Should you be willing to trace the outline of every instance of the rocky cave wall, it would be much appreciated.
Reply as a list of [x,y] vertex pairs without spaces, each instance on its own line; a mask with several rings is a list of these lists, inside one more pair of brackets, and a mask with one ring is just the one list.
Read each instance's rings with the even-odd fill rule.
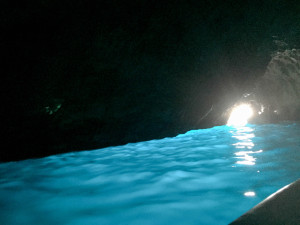
[[265,74],[255,83],[255,94],[257,97],[256,101],[261,104],[262,110],[262,116],[264,121],[273,122],[287,120],[295,121],[300,119],[300,49],[289,49],[291,50],[278,51],[274,53],[272,59],[268,65]]
[[280,110],[286,106],[278,107],[278,100],[286,102],[280,94],[276,101],[271,103],[263,83],[274,73],[270,69],[265,73],[274,52],[281,51],[283,56],[288,53],[284,50],[299,47],[300,20],[299,5],[290,1],[163,1],[131,1],[126,4],[120,0],[102,1],[70,1],[66,0],[54,1],[47,0],[39,2],[27,1],[16,6],[9,1],[2,1],[1,26],[3,33],[1,40],[4,55],[3,104],[3,117],[2,136],[4,140],[1,155],[1,161],[17,160],[26,158],[37,157],[63,152],[98,148],[177,135],[191,129],[204,128],[224,124],[227,119],[221,114],[239,100],[244,93],[253,92],[256,84],[257,97],[265,104],[271,104]]

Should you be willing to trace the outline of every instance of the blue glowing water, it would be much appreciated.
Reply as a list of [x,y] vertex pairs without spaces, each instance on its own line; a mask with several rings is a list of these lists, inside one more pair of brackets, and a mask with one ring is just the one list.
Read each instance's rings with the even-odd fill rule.
[[189,224],[211,224],[218,225],[227,224],[258,203],[276,190],[300,177],[300,123],[271,125],[252,125],[238,129],[221,126],[208,129],[191,131],[176,137],[106,148],[93,151],[84,151],[58,155],[39,159],[5,163],[0,164],[0,224],[11,225],[28,224],[32,225],[36,224],[51,225],[56,224],[79,225],[85,224],[118,225],[128,224],[132,225]]

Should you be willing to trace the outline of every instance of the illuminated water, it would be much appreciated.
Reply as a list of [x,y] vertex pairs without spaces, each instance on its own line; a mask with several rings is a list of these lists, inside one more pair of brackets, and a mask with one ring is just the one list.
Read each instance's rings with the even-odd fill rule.
[[118,225],[128,224],[132,225],[189,224],[219,225],[227,224],[255,205],[276,190],[300,177],[300,124],[269,125],[249,126],[242,129],[235,129],[222,126],[209,129],[192,131],[176,137],[90,151],[85,151],[53,156],[36,160],[29,160],[0,164],[0,224],[10,225],[29,224],[42,224],[103,225],[107,224]]

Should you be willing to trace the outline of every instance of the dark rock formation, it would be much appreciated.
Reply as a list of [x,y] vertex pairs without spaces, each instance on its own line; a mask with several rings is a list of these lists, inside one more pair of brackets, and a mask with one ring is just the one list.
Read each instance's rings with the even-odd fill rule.
[[287,50],[280,52],[276,52],[273,56],[271,60],[263,77],[258,80],[256,84],[255,91],[255,95],[257,96],[257,100],[261,105],[261,115],[264,121],[268,121],[271,122],[281,120],[300,120],[300,50],[293,49],[291,50]]
[[[255,81],[264,74],[273,52],[299,46],[299,8],[290,2],[277,0],[269,1],[149,1],[145,0],[124,2],[119,0],[95,1],[44,0],[39,2],[27,1],[15,7],[10,1],[1,2],[1,47],[5,55],[2,87],[3,99],[3,116],[1,161],[38,157],[68,151],[97,148],[177,135],[190,129],[203,128],[225,123],[227,118],[222,115],[246,93],[253,92]],[[264,97],[260,100],[266,104],[268,99]]]

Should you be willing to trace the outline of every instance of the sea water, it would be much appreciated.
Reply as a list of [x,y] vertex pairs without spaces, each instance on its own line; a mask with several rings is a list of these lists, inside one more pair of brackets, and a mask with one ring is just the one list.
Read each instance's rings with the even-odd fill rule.
[[237,128],[222,126],[199,130],[190,131],[176,137],[129,144],[122,146],[112,147],[91,151],[85,151],[56,155],[39,159],[34,159],[0,164],[0,224],[11,225],[27,224],[32,225],[38,224],[95,225],[132,225],[189,224],[218,225],[227,224],[235,219],[278,189],[292,182],[300,177],[300,123],[282,123],[280,124],[253,125]]

